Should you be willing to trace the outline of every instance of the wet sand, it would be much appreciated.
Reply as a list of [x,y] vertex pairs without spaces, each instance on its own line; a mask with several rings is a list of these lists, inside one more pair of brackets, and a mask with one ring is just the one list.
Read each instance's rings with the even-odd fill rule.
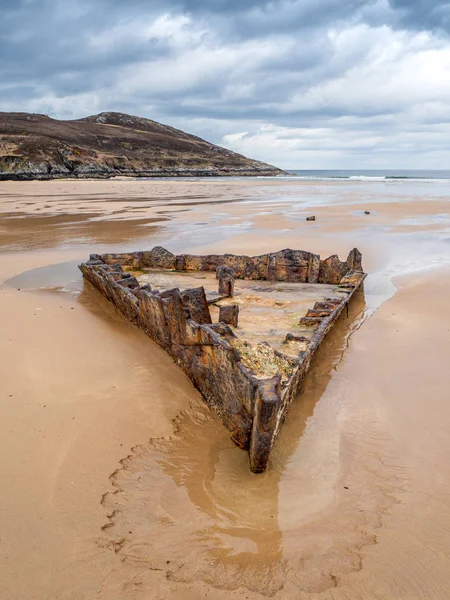
[[[144,599],[255,598],[394,599],[447,599],[450,580],[450,414],[447,367],[450,350],[450,253],[447,199],[440,189],[422,187],[420,194],[400,186],[362,185],[344,186],[266,181],[224,182],[151,182],[87,182],[3,183],[0,188],[3,210],[11,216],[0,219],[0,271],[1,351],[0,454],[0,597],[7,600]],[[245,453],[237,449],[186,378],[164,352],[120,317],[96,292],[82,285],[75,263],[97,249],[150,248],[158,242],[174,250],[261,252],[291,246],[327,254],[337,249],[342,257],[355,243],[363,251],[368,278],[364,288],[319,352],[300,399],[293,405],[275,447],[269,472],[256,476],[249,473]],[[132,208],[114,217],[110,206],[120,204],[123,196]],[[37,225],[41,219],[59,218],[57,225]],[[316,223],[305,223],[305,214],[317,214]]]

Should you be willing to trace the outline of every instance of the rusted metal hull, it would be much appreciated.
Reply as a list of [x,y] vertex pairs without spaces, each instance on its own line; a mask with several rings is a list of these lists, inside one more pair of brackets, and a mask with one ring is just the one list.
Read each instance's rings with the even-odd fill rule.
[[[343,263],[335,255],[323,261],[318,255],[303,251],[289,250],[253,257],[230,255],[174,255],[159,246],[150,251],[122,254],[91,255],[90,260],[80,266],[83,276],[117,307],[119,311],[163,348],[184,371],[203,396],[204,400],[219,416],[236,444],[249,452],[250,469],[257,474],[267,469],[271,449],[289,407],[297,394],[316,350],[365,278],[361,264],[361,255],[355,248]],[[142,285],[127,269],[144,270],[151,274],[153,269],[171,272],[217,271],[219,290],[217,301],[233,294],[234,278],[280,282],[333,284],[337,286],[335,295],[315,304],[291,331],[287,331],[283,348],[278,350],[265,343],[243,346],[236,328],[239,310],[221,308],[221,315],[228,315],[230,326],[222,322],[212,323],[208,300],[203,287],[184,290],[177,288],[161,291],[148,284]]]

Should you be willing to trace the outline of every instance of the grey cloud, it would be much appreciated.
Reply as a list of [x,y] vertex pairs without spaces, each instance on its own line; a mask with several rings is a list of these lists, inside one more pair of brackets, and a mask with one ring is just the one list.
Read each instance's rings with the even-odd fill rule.
[[[279,129],[279,139],[284,139],[289,129],[333,129],[328,138],[329,149],[337,149],[345,131],[367,137],[379,135],[386,139],[395,131],[404,136],[401,121],[420,129],[446,118],[447,97],[444,89],[436,89],[423,100],[419,93],[403,94],[401,82],[396,86],[392,70],[401,72],[403,62],[421,50],[414,47],[415,32],[422,30],[444,32],[449,26],[449,4],[435,1],[385,0],[276,0],[263,2],[254,0],[155,0],[150,3],[146,0],[3,0],[0,25],[0,109],[34,110],[62,117],[78,117],[101,110],[117,110],[146,116],[171,123],[220,143],[222,136],[238,131],[250,131],[242,140],[243,147],[261,134],[260,130],[269,125]],[[187,18],[186,26],[159,36],[146,33],[164,14],[168,19]],[[394,41],[404,49],[379,65],[378,72],[386,73],[385,78],[375,77],[377,53],[382,55],[400,30],[406,33]],[[432,33],[429,47],[445,52],[445,43]],[[431,115],[421,108],[424,101],[442,102]],[[403,65],[405,80],[414,79],[415,63]],[[268,146],[261,158],[278,162]],[[364,95],[360,89],[371,85],[373,90]],[[353,119],[343,127],[341,120],[346,117]],[[418,106],[415,117],[409,114],[414,106]],[[383,93],[383,86],[390,84],[389,92]]]
[[[373,20],[378,13],[378,22],[395,27],[401,27],[417,29],[448,29],[450,21],[450,4],[445,0],[388,0],[390,10],[383,10],[384,1],[380,0],[211,0],[153,0],[150,5],[147,0],[98,0],[94,3],[83,4],[92,22],[100,20],[107,26],[116,19],[133,15],[171,12],[192,14],[196,19],[204,19],[231,34],[247,36],[278,31],[300,30],[312,27],[321,27],[331,23],[354,22],[363,22],[366,18]],[[33,5],[42,5],[44,10],[50,10],[57,4],[57,0],[36,0]],[[28,5],[21,1],[19,5],[28,10]],[[8,4],[14,5],[13,0],[8,0]],[[378,5],[381,11],[376,11]]]
[[436,0],[390,0],[390,4],[393,9],[398,24],[407,28],[414,28],[420,30],[434,30],[450,32],[450,4],[448,1]]

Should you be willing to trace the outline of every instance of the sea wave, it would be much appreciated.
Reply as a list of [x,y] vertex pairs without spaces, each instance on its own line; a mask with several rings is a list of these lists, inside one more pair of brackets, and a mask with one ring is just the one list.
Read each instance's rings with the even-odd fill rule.
[[384,181],[388,178],[385,176],[374,176],[358,175],[354,175],[348,177],[349,180],[362,181]]
[[296,180],[319,181],[338,181],[371,182],[379,182],[384,183],[398,182],[411,183],[415,182],[422,183],[433,183],[450,184],[450,178],[431,178],[423,177],[395,176],[391,175],[387,176],[355,175],[344,176],[342,175],[289,175],[287,176],[277,176],[282,179]]

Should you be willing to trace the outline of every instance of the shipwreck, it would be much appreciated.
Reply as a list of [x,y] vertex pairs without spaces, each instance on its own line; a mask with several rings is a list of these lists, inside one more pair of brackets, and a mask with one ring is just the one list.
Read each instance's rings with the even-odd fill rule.
[[99,290],[122,314],[159,344],[185,372],[211,409],[215,410],[237,446],[248,451],[251,472],[260,473],[267,468],[271,449],[290,405],[300,389],[315,352],[366,276],[362,269],[361,254],[355,247],[343,263],[336,254],[322,261],[318,255],[305,251],[288,249],[253,257],[229,254],[219,255],[175,255],[159,246],[149,251],[114,254],[91,254],[89,261],[80,265],[84,278]]

